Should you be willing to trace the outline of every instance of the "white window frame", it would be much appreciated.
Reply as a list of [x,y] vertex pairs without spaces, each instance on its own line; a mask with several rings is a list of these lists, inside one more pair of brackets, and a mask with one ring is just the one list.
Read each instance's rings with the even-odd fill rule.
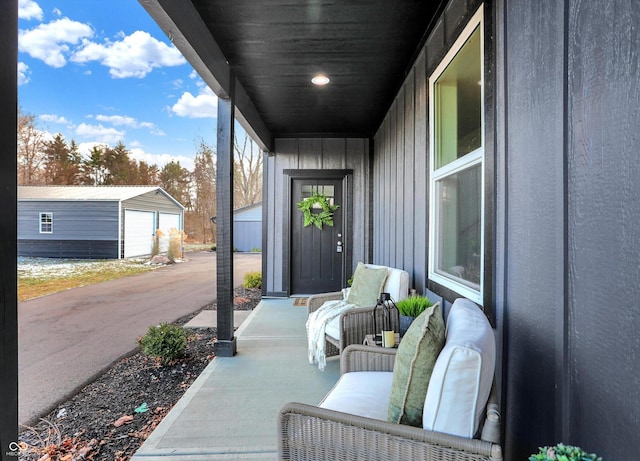
[[[485,246],[484,238],[485,182],[484,166],[485,150],[484,61],[484,33],[483,6],[482,4],[462,32],[452,47],[429,78],[429,137],[430,159],[429,173],[430,183],[429,214],[430,218],[429,235],[429,267],[428,276],[430,280],[459,294],[483,306],[484,284],[484,268]],[[435,169],[436,157],[434,84],[478,27],[480,32],[481,98],[481,147],[447,164],[439,169]],[[468,169],[476,165],[480,165],[481,173],[481,213],[480,234],[481,238],[480,251],[480,274],[479,291],[473,288],[452,276],[444,276],[436,271],[438,256],[439,228],[437,221],[439,214],[439,205],[436,195],[436,185],[438,180]]]
[[[39,215],[39,232],[42,234],[52,234],[53,232],[53,213],[51,212],[40,212]],[[50,223],[46,223],[50,225],[50,230],[43,230],[43,218],[45,218],[46,217],[49,219]]]

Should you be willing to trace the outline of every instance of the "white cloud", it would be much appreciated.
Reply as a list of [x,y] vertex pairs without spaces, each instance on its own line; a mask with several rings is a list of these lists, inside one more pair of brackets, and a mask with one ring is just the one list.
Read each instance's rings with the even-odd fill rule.
[[98,121],[110,123],[116,126],[123,126],[138,127],[138,122],[134,118],[127,116],[113,115],[109,116],[100,114],[95,116],[95,119]]
[[[95,116],[95,120],[101,122],[110,123],[116,126],[125,126],[130,127],[136,129],[144,128],[149,130],[152,134],[162,136],[166,134],[154,124],[151,122],[140,122],[133,118],[129,116],[113,115],[105,115],[99,114]],[[93,119],[93,116],[88,117]]]
[[54,15],[58,16],[58,17],[62,16],[62,13],[60,9],[56,8],[55,7],[52,11]]
[[217,117],[217,104],[218,100],[214,93],[206,86],[197,96],[193,96],[190,92],[185,92],[175,104],[170,108],[170,112],[182,117],[195,118],[213,118]]
[[123,139],[126,132],[109,127],[104,127],[102,124],[94,125],[83,123],[77,126],[75,131],[77,135],[86,138],[93,138],[96,143],[114,144]]
[[93,148],[97,146],[102,149],[109,147],[108,145],[103,142],[91,141],[90,142],[78,143],[78,152],[86,158],[90,158],[90,153]]
[[28,83],[30,80],[29,73],[30,75],[29,67],[28,65],[22,62],[18,62],[17,66],[18,80],[18,86]]
[[70,122],[63,116],[59,116],[52,114],[43,114],[38,117],[45,122],[49,123],[64,124],[70,124]]
[[19,0],[18,7],[18,18],[23,19],[29,20],[30,19],[35,19],[41,21],[43,18],[43,12],[39,5],[35,1],[31,0]]
[[154,154],[146,152],[141,148],[132,148],[130,151],[130,157],[136,160],[145,162],[151,165],[155,164],[161,169],[165,165],[172,161],[179,162],[182,167],[192,171],[194,167],[194,162],[193,158],[180,155],[176,156],[168,154]]
[[69,18],[62,18],[46,24],[41,24],[32,29],[19,31],[19,51],[27,53],[33,57],[43,61],[50,66],[58,68],[64,66],[67,61],[67,56],[70,52],[70,45],[78,44],[81,40],[93,36],[93,31],[89,25],[68,19]]
[[152,37],[149,33],[142,31],[137,31],[126,37],[123,33],[119,34],[120,40],[114,42],[108,41],[103,44],[96,43],[89,40],[84,40],[81,48],[72,56],[71,60],[80,63],[96,61],[109,68],[109,72],[113,78],[123,78],[132,77],[143,78],[155,68],[185,64],[186,60],[176,48],[168,45]]

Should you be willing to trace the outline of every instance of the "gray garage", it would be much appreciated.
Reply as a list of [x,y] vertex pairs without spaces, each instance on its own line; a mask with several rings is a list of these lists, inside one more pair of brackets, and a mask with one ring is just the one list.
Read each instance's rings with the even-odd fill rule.
[[168,249],[168,237],[171,229],[183,230],[184,207],[160,187],[154,186],[18,186],[18,256],[27,256],[69,258],[90,258],[115,259],[150,255],[157,229],[161,230],[163,236],[160,240],[160,252]]
[[233,238],[234,246],[238,252],[246,252],[258,250],[262,251],[262,202],[235,210],[233,216],[234,233]]

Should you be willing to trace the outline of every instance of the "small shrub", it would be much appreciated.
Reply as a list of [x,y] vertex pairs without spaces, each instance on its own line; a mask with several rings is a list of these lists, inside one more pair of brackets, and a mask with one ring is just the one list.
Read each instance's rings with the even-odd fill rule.
[[415,296],[411,296],[403,299],[397,302],[397,306],[399,314],[410,317],[416,317],[420,315],[424,310],[433,305],[433,304],[428,297],[420,295]]
[[348,286],[351,287],[354,279],[354,275],[352,275],[347,281]]
[[243,286],[246,288],[261,288],[262,282],[262,276],[261,272],[250,272],[246,274],[245,273]]
[[261,249],[256,247],[255,247],[251,249],[251,252],[256,253],[260,253],[261,251]]
[[215,244],[211,246],[211,250],[212,252],[216,251],[217,247]]
[[530,456],[528,461],[556,461],[554,460],[563,461],[602,461],[602,457],[598,457],[594,454],[588,454],[578,447],[563,444],[560,443],[552,447],[539,447],[539,453]]
[[157,326],[151,326],[146,334],[138,340],[144,354],[154,357],[159,358],[163,364],[167,364],[179,358],[183,355],[187,342],[187,334],[181,326],[164,323]]

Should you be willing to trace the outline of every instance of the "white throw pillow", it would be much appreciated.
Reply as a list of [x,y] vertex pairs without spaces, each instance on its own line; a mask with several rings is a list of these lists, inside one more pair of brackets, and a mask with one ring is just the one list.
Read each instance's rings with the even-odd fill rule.
[[483,415],[493,381],[496,350],[494,333],[485,315],[476,304],[467,299],[460,298],[456,300],[451,308],[447,319],[445,344],[437,360],[428,386],[423,413],[423,428],[468,438],[473,438],[477,431]]

